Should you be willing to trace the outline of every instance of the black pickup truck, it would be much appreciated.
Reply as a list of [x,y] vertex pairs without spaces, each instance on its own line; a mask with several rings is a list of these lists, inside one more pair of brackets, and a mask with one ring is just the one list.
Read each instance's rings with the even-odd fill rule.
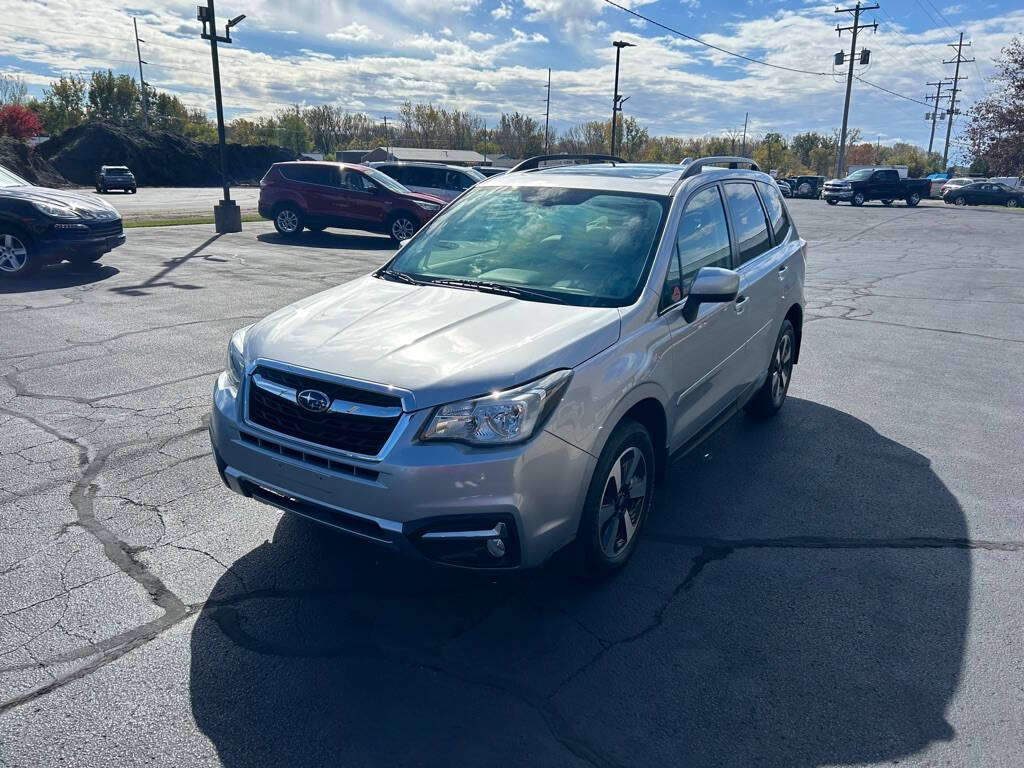
[[931,184],[930,179],[901,179],[897,170],[881,168],[857,170],[844,179],[834,179],[824,184],[823,197],[829,205],[836,205],[840,200],[848,201],[854,206],[860,206],[869,200],[879,200],[886,206],[892,205],[893,201],[901,198],[910,207],[916,206],[921,200],[929,196]]

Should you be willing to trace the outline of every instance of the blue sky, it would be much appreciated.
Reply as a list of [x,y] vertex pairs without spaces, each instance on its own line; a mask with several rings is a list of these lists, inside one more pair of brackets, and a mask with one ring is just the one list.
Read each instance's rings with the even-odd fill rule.
[[[494,121],[502,111],[522,111],[542,119],[547,68],[552,67],[552,120],[559,129],[589,119],[606,119],[610,110],[615,39],[637,43],[624,53],[619,88],[630,97],[625,109],[656,134],[706,135],[742,126],[745,111],[750,113],[750,132],[831,131],[841,123],[844,77],[812,76],[763,67],[710,50],[645,23],[599,0],[381,0],[371,3],[342,0],[218,0],[220,17],[248,14],[221,60],[227,115],[263,114],[290,104],[330,103],[375,116],[394,115],[405,99],[473,110]],[[213,114],[209,50],[199,38],[194,2],[153,1],[145,7],[89,0],[0,0],[1,70],[22,74],[36,94],[58,73],[105,67],[136,74],[131,18],[137,15],[149,83]],[[862,35],[874,58],[862,76],[871,82],[923,102],[928,82],[953,73],[942,61],[954,52],[945,46],[963,29],[978,63],[965,65],[964,107],[983,95],[993,59],[1014,33],[1024,31],[1024,10],[1017,1],[962,3],[949,0],[889,0],[864,16],[879,23],[879,33]],[[835,23],[850,23],[833,12],[835,6],[815,0],[620,0],[638,12],[724,48],[784,66],[832,73],[831,56],[850,41],[836,36]],[[928,142],[927,107],[855,82],[851,123],[871,140]]]

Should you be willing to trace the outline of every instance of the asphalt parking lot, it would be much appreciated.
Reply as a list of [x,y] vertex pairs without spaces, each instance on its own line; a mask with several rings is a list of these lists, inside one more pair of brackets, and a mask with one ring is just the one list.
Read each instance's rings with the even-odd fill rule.
[[1012,212],[869,206],[860,209],[793,199],[789,206],[809,246],[808,309],[802,353],[786,408],[769,424],[739,416],[670,472],[635,558],[616,579],[594,585],[571,578],[560,560],[533,574],[493,580],[409,564],[229,493],[218,480],[205,434],[210,394],[231,331],[289,302],[369,270],[393,252],[387,239],[332,231],[284,244],[266,222],[217,238],[208,226],[130,230],[127,243],[93,269],[48,268],[26,283],[0,285],[0,766],[513,766],[1019,766],[1024,752],[1024,390],[1024,218]]
[[[110,191],[100,196],[116,208],[127,221],[152,218],[173,219],[197,216],[212,217],[214,205],[223,197],[222,188],[180,188],[140,187],[135,194],[118,191]],[[256,213],[259,194],[259,187],[231,187],[231,196],[242,209],[243,214]],[[94,188],[82,188],[74,191],[95,194]]]

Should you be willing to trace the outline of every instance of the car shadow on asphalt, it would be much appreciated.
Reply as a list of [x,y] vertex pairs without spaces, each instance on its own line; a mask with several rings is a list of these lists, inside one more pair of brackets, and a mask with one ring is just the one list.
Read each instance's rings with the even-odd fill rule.
[[93,263],[78,266],[67,263],[61,263],[44,267],[33,275],[24,278],[0,280],[0,294],[12,294],[67,289],[97,283],[119,274],[119,270],[112,266]]
[[572,578],[568,555],[533,573],[501,577],[441,570],[394,557],[285,514],[271,539],[242,557],[221,577],[196,622],[191,636],[191,693],[194,718],[226,766],[451,765],[811,766],[899,760],[954,734],[944,715],[959,678],[968,618],[970,562],[963,511],[924,457],[846,413],[792,397],[780,415],[767,423],[739,415],[696,452],[672,465],[634,559],[617,577],[593,583]]
[[398,247],[390,237],[370,234],[358,234],[347,231],[341,232],[326,230],[321,232],[303,231],[298,237],[286,237],[276,232],[262,233],[256,236],[259,241],[278,245],[331,249],[376,250],[394,250]]

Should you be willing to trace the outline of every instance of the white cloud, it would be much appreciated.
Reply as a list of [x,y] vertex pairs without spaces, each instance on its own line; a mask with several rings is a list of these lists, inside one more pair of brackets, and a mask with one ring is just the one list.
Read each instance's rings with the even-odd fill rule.
[[492,17],[499,20],[504,19],[509,19],[512,15],[512,10],[510,5],[505,2],[500,2],[491,12]]
[[629,24],[638,29],[642,29],[646,27],[646,23],[643,19],[635,18],[629,18]]
[[946,7],[942,9],[943,14],[952,15],[960,14],[966,9],[966,5],[962,4],[954,4]]
[[328,39],[348,42],[363,43],[380,40],[382,36],[374,31],[369,27],[358,22],[352,22],[347,25],[339,29],[335,32],[327,34]]
[[472,42],[485,42],[493,39],[494,35],[490,33],[485,33],[477,31],[472,31],[467,35],[467,39]]

